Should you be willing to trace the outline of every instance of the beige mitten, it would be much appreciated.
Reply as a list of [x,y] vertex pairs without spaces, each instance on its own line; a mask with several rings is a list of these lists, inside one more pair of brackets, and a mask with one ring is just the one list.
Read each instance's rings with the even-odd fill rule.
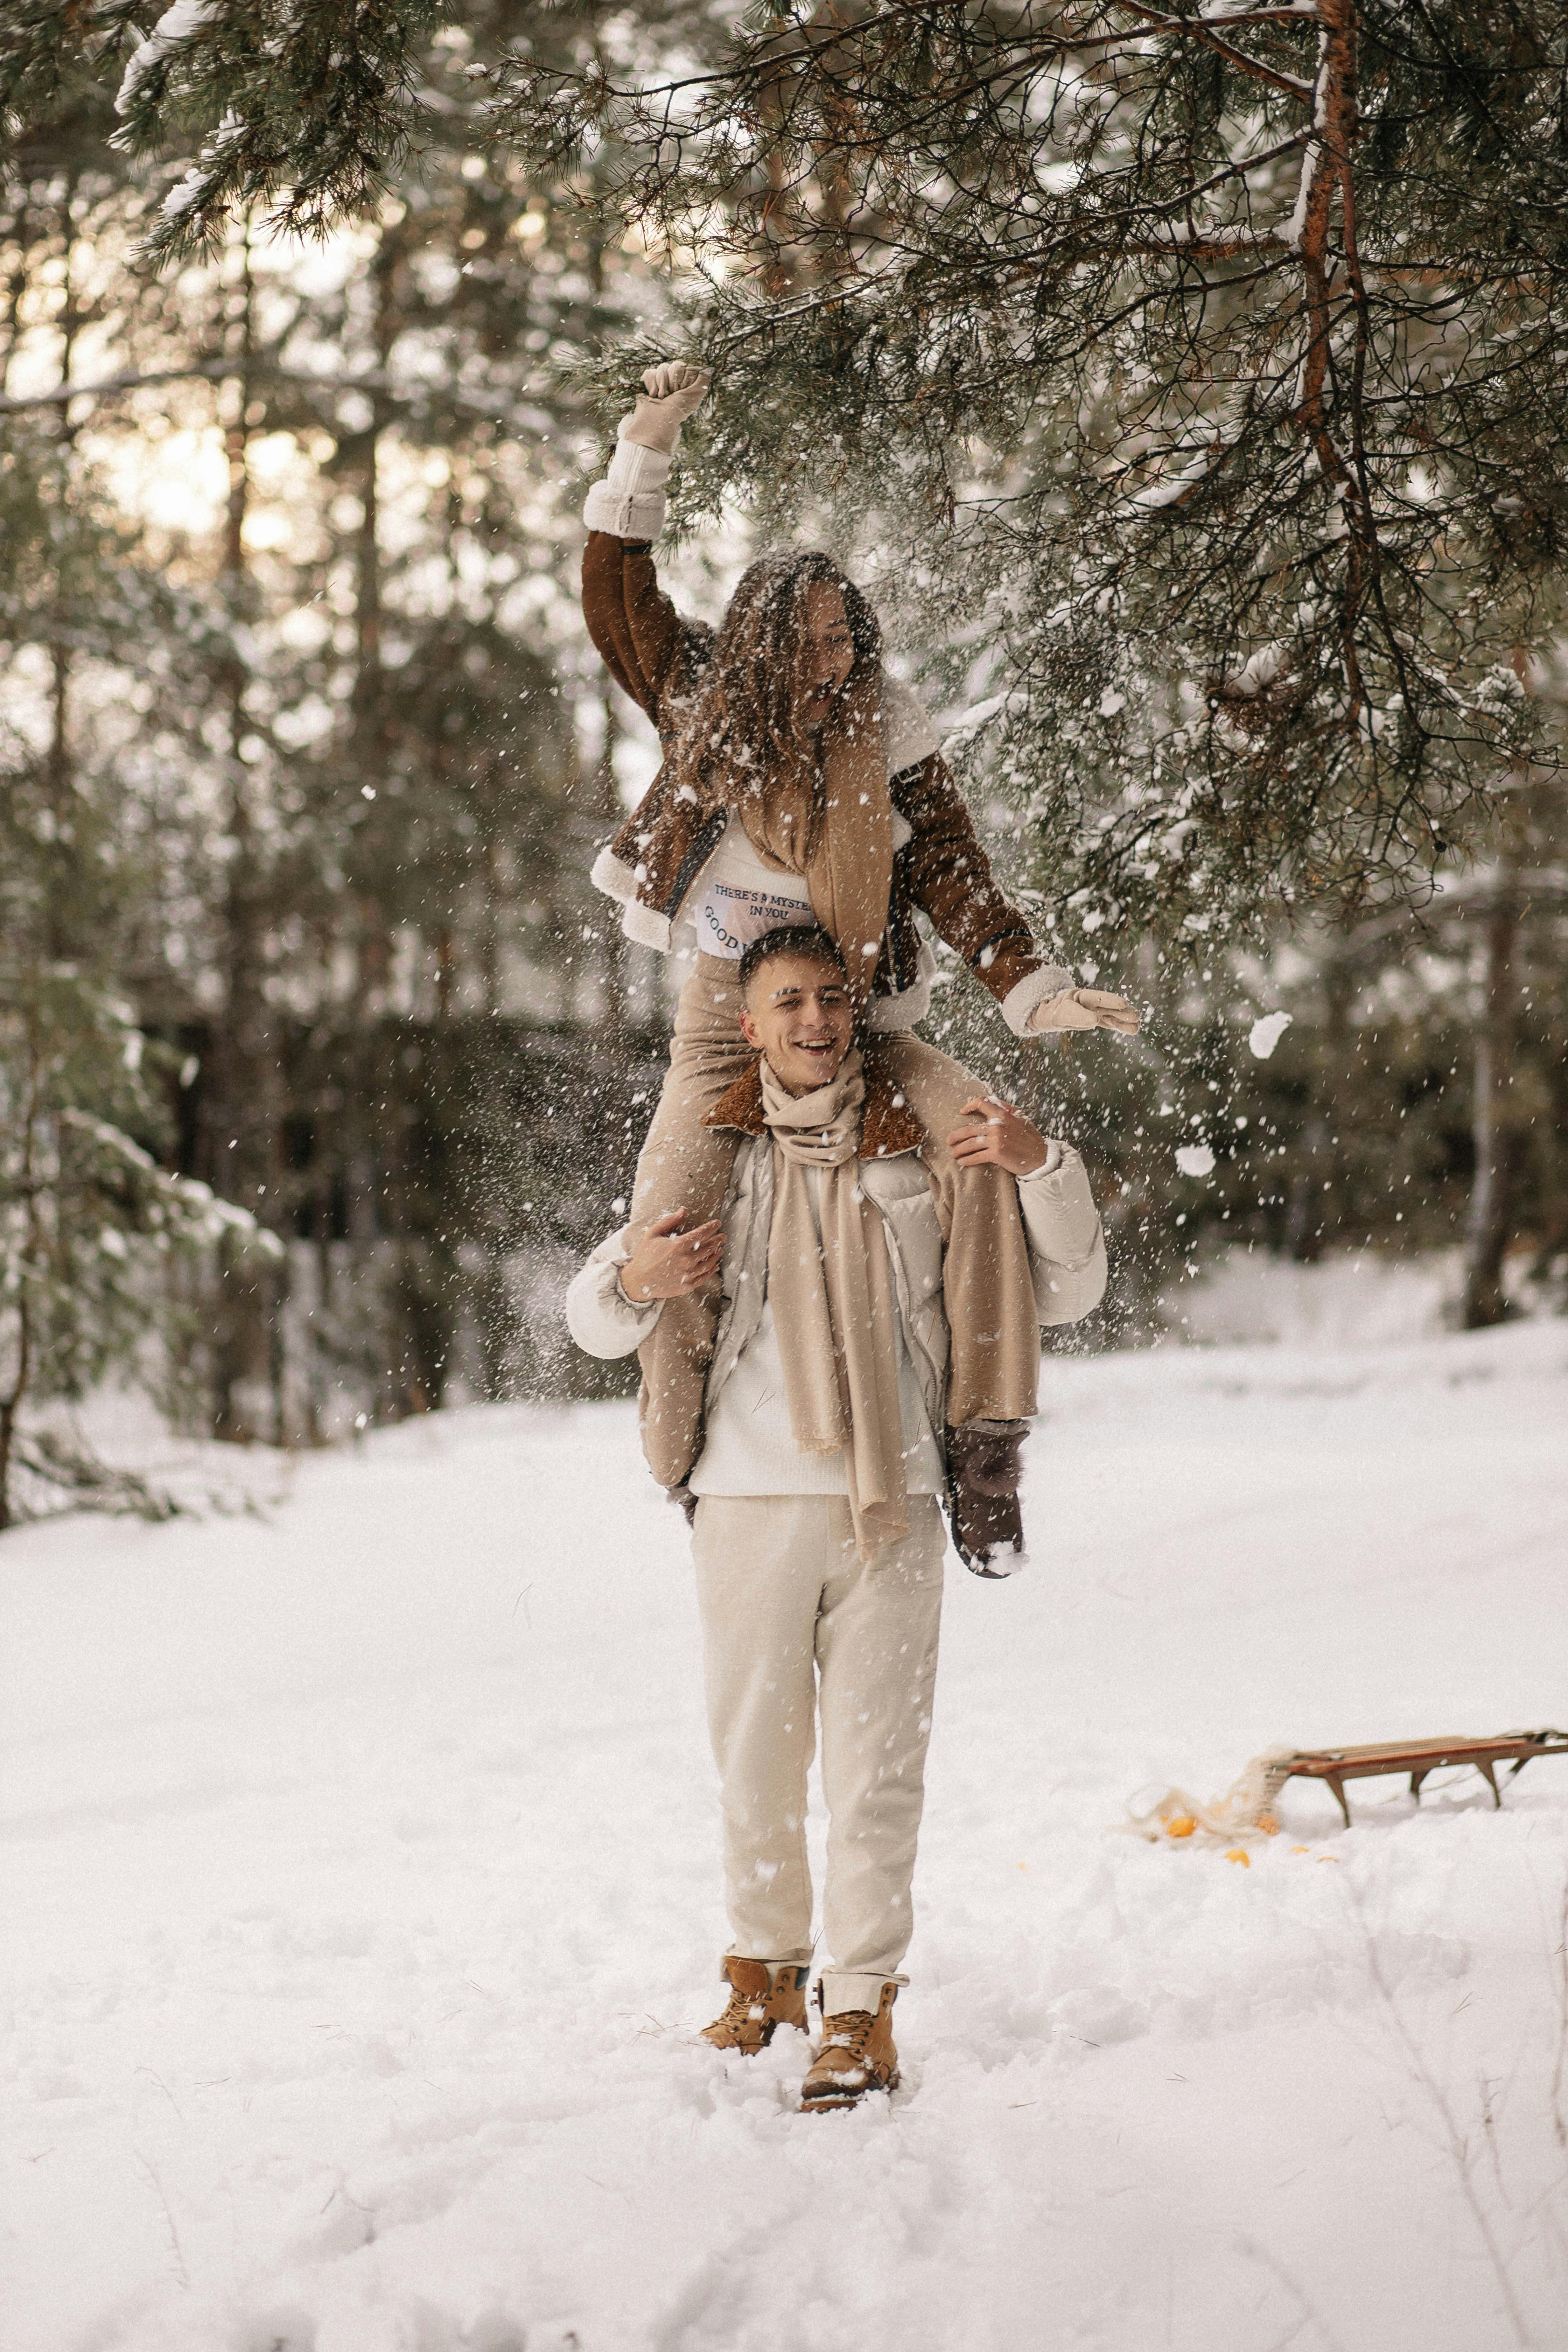
[[645,393],[638,396],[634,413],[618,428],[618,438],[666,456],[673,455],[684,421],[701,404],[710,384],[710,372],[681,362],[663,362],[644,372]]
[[1113,993],[1093,990],[1074,989],[1047,998],[1033,1009],[1026,1023],[1027,1033],[1087,1031],[1104,1026],[1124,1035],[1135,1035],[1140,1024],[1140,1013],[1128,1001]]

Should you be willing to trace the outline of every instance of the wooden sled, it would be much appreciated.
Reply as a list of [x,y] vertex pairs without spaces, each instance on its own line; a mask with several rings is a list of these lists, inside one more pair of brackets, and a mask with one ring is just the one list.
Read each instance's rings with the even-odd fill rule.
[[1500,1808],[1501,1795],[1494,1767],[1511,1759],[1510,1781],[1533,1757],[1568,1754],[1568,1733],[1552,1728],[1531,1732],[1515,1731],[1492,1737],[1365,1745],[1312,1751],[1297,1751],[1286,1761],[1281,1780],[1300,1777],[1322,1780],[1331,1789],[1349,1828],[1351,1818],[1343,1783],[1354,1779],[1408,1771],[1411,1795],[1419,1801],[1422,1784],[1430,1772],[1444,1766],[1474,1765],[1491,1788],[1495,1805]]

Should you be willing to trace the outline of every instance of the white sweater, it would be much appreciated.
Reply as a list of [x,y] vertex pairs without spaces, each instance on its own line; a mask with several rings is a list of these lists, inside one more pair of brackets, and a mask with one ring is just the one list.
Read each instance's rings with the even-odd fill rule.
[[[687,1482],[698,1495],[820,1494],[843,1495],[847,1490],[842,1454],[804,1454],[795,1444],[789,1415],[783,1362],[771,1303],[765,1296],[761,1320],[712,1403],[706,1421],[704,1449]],[[895,1290],[895,1344],[907,1492],[940,1493],[944,1483],[942,1455],[925,1408]],[[820,1240],[820,1170],[808,1165],[805,1171],[814,1223]]]

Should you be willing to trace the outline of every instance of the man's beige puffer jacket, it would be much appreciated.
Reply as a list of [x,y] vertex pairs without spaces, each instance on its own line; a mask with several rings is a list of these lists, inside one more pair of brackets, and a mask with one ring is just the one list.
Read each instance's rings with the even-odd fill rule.
[[[858,1162],[862,1186],[883,1217],[902,1326],[931,1428],[942,1436],[950,1338],[942,1303],[942,1239],[930,1177],[913,1149]],[[1045,1169],[1017,1181],[1040,1323],[1045,1328],[1080,1320],[1100,1302],[1108,1279],[1103,1234],[1082,1161],[1072,1147],[1054,1142]],[[721,1276],[723,1300],[706,1389],[710,1413],[759,1325],[765,1294],[773,1190],[773,1138],[743,1136],[739,1143],[731,1181],[721,1214],[726,1237]],[[566,1317],[573,1338],[586,1353],[607,1359],[631,1353],[655,1327],[662,1302],[633,1303],[621,1289],[617,1274],[631,1255],[627,1225],[600,1243],[567,1290]]]

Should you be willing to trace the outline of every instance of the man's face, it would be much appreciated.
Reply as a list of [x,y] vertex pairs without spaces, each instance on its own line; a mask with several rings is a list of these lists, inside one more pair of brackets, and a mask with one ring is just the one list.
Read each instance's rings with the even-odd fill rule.
[[803,716],[807,729],[814,730],[821,727],[849,675],[855,662],[855,648],[841,590],[828,583],[816,581],[806,589]]
[[838,1073],[853,1039],[853,1013],[847,983],[838,969],[799,955],[783,953],[765,963],[751,977],[740,1024],[748,1044],[763,1055],[777,1077],[791,1095],[801,1096],[830,1083]]

